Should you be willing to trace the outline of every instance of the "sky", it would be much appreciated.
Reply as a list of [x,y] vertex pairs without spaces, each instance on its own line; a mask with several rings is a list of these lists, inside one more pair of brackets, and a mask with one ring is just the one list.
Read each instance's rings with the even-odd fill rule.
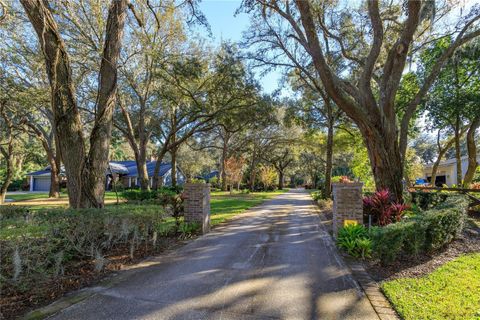
[[[249,18],[247,14],[242,13],[235,16],[235,12],[240,5],[242,1],[232,0],[203,0],[199,6],[202,12],[206,17],[211,28],[214,43],[220,44],[222,40],[226,41],[229,40],[232,42],[239,42],[242,38],[242,32],[248,29],[249,25]],[[279,71],[274,71],[262,77],[257,76],[258,80],[262,86],[264,92],[269,93],[278,88],[278,80],[280,79],[281,75]]]

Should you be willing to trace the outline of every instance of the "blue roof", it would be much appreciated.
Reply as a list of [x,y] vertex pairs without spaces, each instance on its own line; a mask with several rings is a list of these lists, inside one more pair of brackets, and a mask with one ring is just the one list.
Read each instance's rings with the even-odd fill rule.
[[[138,176],[138,172],[136,164],[136,161],[115,161],[114,163],[120,164],[124,166],[128,169],[128,174],[125,176],[130,177],[136,177]],[[155,168],[156,164],[156,161],[149,161],[146,163],[147,167],[148,176],[151,177],[154,175]],[[171,168],[171,164],[169,163],[163,163],[160,165],[159,176],[164,176]]]
[[205,175],[204,178],[207,180],[211,179],[215,177],[219,177],[219,171],[215,171],[217,170],[213,171]]
[[50,169],[42,169],[44,170],[40,170],[32,172],[25,174],[28,176],[36,176],[41,175],[48,174],[50,173]]
[[[138,172],[136,162],[137,161],[129,160],[127,161],[110,161],[111,169],[115,172],[123,174],[128,177],[138,177]],[[45,169],[32,172],[25,174],[28,176],[33,176],[46,175],[50,174],[50,167],[46,167]],[[171,163],[163,163],[160,165],[159,176],[164,176],[171,168]],[[147,168],[148,176],[151,177],[153,176],[155,169],[156,161],[148,161],[147,164]]]

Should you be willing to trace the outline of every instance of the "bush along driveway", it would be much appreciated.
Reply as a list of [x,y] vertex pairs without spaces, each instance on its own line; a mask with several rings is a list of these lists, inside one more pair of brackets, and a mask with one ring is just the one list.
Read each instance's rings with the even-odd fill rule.
[[[464,197],[455,195],[427,196],[422,198],[418,196],[423,201],[410,203],[398,212],[398,205],[381,202],[381,195],[375,199],[365,199],[364,204],[367,212],[378,215],[373,219],[382,225],[369,229],[362,226],[347,226],[340,230],[337,245],[364,265],[373,278],[380,283],[381,288],[399,314],[406,319],[480,319],[480,302],[478,292],[480,292],[480,255],[471,253],[480,251],[480,236],[468,232],[466,209],[468,204]],[[383,197],[388,201],[388,197]]]

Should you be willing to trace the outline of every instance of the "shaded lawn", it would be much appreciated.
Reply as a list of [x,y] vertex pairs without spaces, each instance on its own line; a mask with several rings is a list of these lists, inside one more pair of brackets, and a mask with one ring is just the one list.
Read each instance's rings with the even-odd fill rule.
[[382,288],[386,295],[393,304],[395,308],[404,319],[480,319],[480,253],[463,256],[447,263],[425,277],[397,279],[383,283]]
[[[34,192],[35,193],[15,194],[7,194],[6,198],[11,199],[15,201],[38,200],[44,199],[48,199],[48,193]],[[107,191],[105,194],[105,200],[114,200],[117,198],[116,197],[115,193],[111,191]],[[67,193],[63,192],[60,195],[60,199],[68,199],[68,197]],[[119,199],[122,199],[121,194],[119,191]]]
[[[285,192],[287,190],[279,190],[271,192],[258,192],[246,194],[238,193],[231,194],[228,192],[212,192],[211,197],[211,225],[214,226],[246,210],[278,195]],[[32,224],[28,223],[23,219],[11,219],[4,221],[0,224],[0,239],[4,239],[15,238],[20,236],[29,237],[41,237],[44,232],[49,226],[44,224]],[[120,211],[125,212],[125,208],[133,214],[137,212],[141,214],[144,209],[158,208],[159,212],[164,209],[155,204],[150,204],[146,203],[138,204],[121,203],[117,205],[115,203],[111,203],[106,206],[112,208],[116,207]],[[63,204],[31,204],[26,200],[43,199],[48,198],[48,194],[27,194],[36,196],[36,198],[24,199],[25,203],[20,206],[34,212],[41,210],[53,208],[65,208],[69,205]],[[175,227],[175,221],[173,217],[166,217],[159,227],[163,232],[167,232]],[[115,194],[112,192],[107,192],[105,199],[115,200]]]
[[223,222],[228,219],[252,207],[260,204],[265,201],[285,192],[286,192],[286,189],[269,192],[258,192],[246,194],[236,193],[231,195],[227,192],[212,192],[211,199],[211,224],[212,226]]

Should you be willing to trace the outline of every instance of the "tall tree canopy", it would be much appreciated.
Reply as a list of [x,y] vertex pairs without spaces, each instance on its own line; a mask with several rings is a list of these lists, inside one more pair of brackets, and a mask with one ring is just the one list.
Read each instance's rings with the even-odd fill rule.
[[[248,0],[243,2],[245,8],[255,16],[251,38],[271,49],[269,58],[298,62],[301,56],[304,66],[306,62],[314,66],[316,74],[310,73],[312,80],[319,79],[328,95],[355,123],[363,136],[368,152],[377,188],[389,188],[397,198],[401,199],[404,165],[410,122],[422,100],[446,63],[456,49],[480,35],[480,6],[473,6],[468,14],[463,14],[452,28],[441,26],[452,7],[437,7],[433,1],[400,1],[386,4],[373,0],[367,1],[365,5],[354,5],[346,3],[295,0],[279,1]],[[453,34],[453,41],[442,52],[429,73],[424,78],[420,87],[404,109],[402,115],[398,118],[395,101],[407,63],[424,44],[433,38],[448,35]],[[346,68],[338,72],[332,61],[336,56]]]

